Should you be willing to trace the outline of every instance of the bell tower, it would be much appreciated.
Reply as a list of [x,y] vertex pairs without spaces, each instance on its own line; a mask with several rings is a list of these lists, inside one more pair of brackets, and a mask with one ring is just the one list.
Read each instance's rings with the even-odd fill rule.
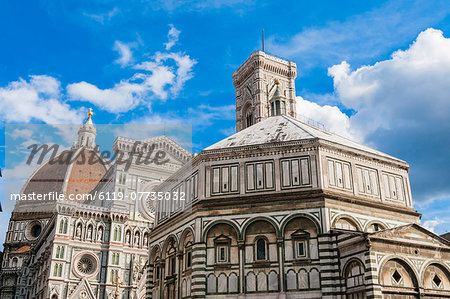
[[278,97],[283,96],[286,100],[285,114],[296,118],[295,85],[295,79],[297,75],[297,68],[294,62],[284,60],[270,55],[262,51],[255,51],[250,56],[233,74],[233,83],[236,89],[236,131],[238,132],[264,119],[268,118],[271,114],[271,100],[276,92]]

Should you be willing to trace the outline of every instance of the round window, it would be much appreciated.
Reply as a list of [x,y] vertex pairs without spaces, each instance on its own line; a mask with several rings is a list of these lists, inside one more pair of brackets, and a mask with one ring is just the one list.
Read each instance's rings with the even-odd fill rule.
[[27,226],[25,233],[26,238],[29,240],[34,240],[39,237],[42,231],[42,226],[40,222],[38,221],[34,221],[30,223]]
[[80,255],[79,255],[74,266],[75,266],[76,273],[80,276],[90,276],[96,273],[96,272],[98,268],[98,262],[96,258],[93,254],[89,253],[84,253]]
[[37,225],[32,226],[31,231],[31,235],[35,238],[36,238],[40,235],[41,231],[41,226],[39,224],[35,224]]

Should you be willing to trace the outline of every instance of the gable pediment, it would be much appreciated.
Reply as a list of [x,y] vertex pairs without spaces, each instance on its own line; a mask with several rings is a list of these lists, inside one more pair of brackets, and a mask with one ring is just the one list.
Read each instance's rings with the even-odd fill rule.
[[73,291],[69,296],[68,298],[71,299],[76,299],[80,298],[87,299],[95,299],[96,297],[89,283],[85,277],[82,278],[82,279]]
[[222,234],[220,235],[214,239],[214,242],[217,243],[227,243],[231,242],[231,238],[229,238],[229,237]]
[[297,230],[291,234],[291,236],[293,239],[298,238],[309,238],[310,234],[310,233],[304,230],[300,229]]
[[417,245],[445,246],[450,248],[450,242],[445,239],[422,227],[416,224],[410,224],[394,228],[368,234],[369,239],[383,239],[401,242],[405,242],[410,243]]

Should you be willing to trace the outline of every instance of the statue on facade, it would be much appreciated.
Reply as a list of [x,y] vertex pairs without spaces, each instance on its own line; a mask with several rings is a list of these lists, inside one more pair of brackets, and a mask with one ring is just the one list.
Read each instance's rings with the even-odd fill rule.
[[76,230],[76,237],[82,238],[81,237],[81,229],[82,231],[81,226],[81,224],[78,224]]
[[138,232],[136,232],[134,242],[135,245],[139,245],[140,241],[140,236]]
[[92,239],[92,235],[93,231],[91,224],[88,228],[88,232],[87,237],[88,239]]
[[127,231],[126,234],[126,244],[130,244],[131,236],[130,231]]
[[103,237],[103,229],[101,226],[98,230],[97,240],[100,241],[102,241]]

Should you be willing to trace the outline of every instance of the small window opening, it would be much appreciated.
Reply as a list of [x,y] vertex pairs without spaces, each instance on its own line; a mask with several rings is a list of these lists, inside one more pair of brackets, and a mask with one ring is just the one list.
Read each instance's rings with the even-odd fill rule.
[[396,269],[392,275],[392,277],[396,283],[400,283],[402,277],[398,271]]
[[263,239],[258,239],[257,242],[257,260],[265,260],[266,258],[266,241]]
[[433,278],[433,281],[436,286],[439,287],[441,286],[442,281],[439,277],[439,276],[435,274]]

